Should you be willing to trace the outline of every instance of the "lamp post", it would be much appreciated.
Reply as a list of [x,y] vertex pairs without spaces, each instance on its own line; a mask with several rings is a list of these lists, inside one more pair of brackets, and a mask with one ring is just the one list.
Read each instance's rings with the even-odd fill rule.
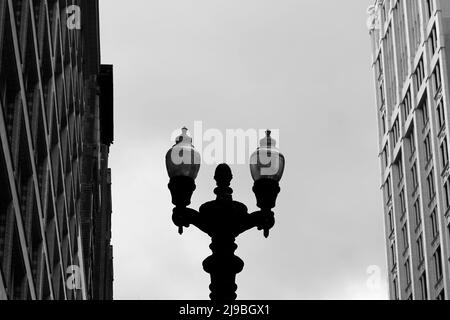
[[176,144],[166,153],[166,165],[170,181],[168,185],[174,206],[172,219],[182,235],[183,228],[193,225],[210,236],[212,241],[210,247],[212,254],[203,261],[203,268],[211,276],[210,295],[211,300],[235,300],[237,287],[235,280],[236,274],[242,271],[244,262],[234,254],[237,247],[235,240],[240,234],[255,227],[263,231],[266,239],[275,222],[274,215],[271,209],[275,208],[276,199],[280,190],[279,183],[283,173],[285,164],[284,156],[277,150],[275,140],[270,137],[271,132],[266,130],[266,137],[260,141],[260,147],[250,156],[250,170],[254,183],[253,190],[260,210],[252,213],[248,213],[247,207],[242,203],[233,200],[230,185],[232,174],[230,167],[226,164],[217,165],[214,176],[217,186],[214,190],[217,199],[202,204],[198,211],[188,208],[195,187],[195,181],[200,168],[200,155],[193,147],[192,140],[187,134],[187,129],[183,128],[180,136],[176,140]]

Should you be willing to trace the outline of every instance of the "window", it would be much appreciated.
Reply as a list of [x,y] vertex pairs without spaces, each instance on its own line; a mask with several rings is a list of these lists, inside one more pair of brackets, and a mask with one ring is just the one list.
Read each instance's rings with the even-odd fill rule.
[[383,82],[382,81],[379,85],[379,101],[381,102],[380,107],[380,108],[385,105],[385,98]]
[[409,136],[408,140],[409,142],[409,147],[411,155],[415,152],[415,142],[413,134],[411,133]]
[[381,117],[381,123],[383,135],[386,133],[386,120],[384,112]]
[[412,183],[414,191],[416,190],[418,186],[417,173],[416,163],[414,163],[411,169],[412,181]]
[[388,155],[387,148],[386,146],[383,150],[382,155],[382,159],[384,167],[385,170],[388,166]]
[[385,23],[386,21],[386,9],[384,5],[383,5],[381,9],[382,23]]
[[450,241],[450,224],[447,225],[447,230],[449,238],[448,240]]
[[421,103],[419,107],[421,109],[422,117],[423,127],[426,127],[427,123],[428,125],[429,118],[428,105],[427,101],[427,97],[425,96]]
[[433,168],[427,178],[428,192],[429,197],[430,201],[434,198],[435,194],[434,177],[434,170]]
[[441,250],[439,246],[433,256],[433,259],[436,277],[436,283],[437,283],[441,280],[443,275],[442,270],[442,263]]
[[437,108],[437,112],[438,118],[437,116],[438,123],[438,127],[439,131],[445,124],[445,112],[443,100],[441,100],[438,105]]
[[382,55],[380,54],[377,60],[376,64],[379,78],[383,75],[383,64]]
[[421,297],[422,300],[426,300],[428,299],[427,288],[427,284],[426,275],[427,274],[423,273],[420,278],[419,281],[420,285]]
[[438,46],[438,40],[437,36],[436,25],[434,25],[431,31],[431,33],[429,39],[430,46],[430,50],[432,54],[432,56],[436,53]]
[[441,88],[441,78],[440,69],[440,65],[441,64],[437,63],[432,75],[433,83],[436,94]]
[[423,242],[422,233],[417,240],[416,245],[417,243],[417,249],[419,261],[419,266],[421,265],[424,259],[423,250]]
[[430,138],[430,134],[427,134],[427,135],[424,141],[425,154],[426,162],[428,163],[430,159],[431,161],[432,155],[431,145]]
[[400,160],[398,160],[396,166],[398,174],[398,179],[400,183],[403,179],[403,170],[402,161]]
[[405,118],[406,119],[411,111],[411,95],[409,90],[408,90],[405,97],[403,102],[403,106],[404,110]]
[[411,277],[410,266],[410,262],[409,257],[406,261],[404,267],[405,269],[406,281],[408,287],[411,283]]
[[450,240],[450,224],[447,225],[447,230],[449,237],[449,242]]
[[391,254],[392,266],[395,267],[396,263],[396,259],[395,244],[395,240],[391,245]]
[[421,86],[425,77],[425,71],[424,66],[423,57],[422,57],[419,62],[415,72],[416,84],[417,89],[418,91]]
[[450,191],[449,180],[447,180],[444,184],[444,207],[447,211],[450,206]]
[[408,235],[408,231],[407,224],[405,224],[402,228],[402,233],[403,245],[405,251],[409,246]]
[[392,129],[393,137],[394,146],[396,145],[400,137],[400,130],[398,116],[394,122]]
[[405,198],[404,190],[402,189],[399,195],[400,204],[400,208],[401,210],[402,216],[406,213],[406,209]]
[[420,225],[421,221],[420,201],[418,198],[414,204],[414,206],[415,222],[416,228]]
[[391,209],[388,214],[389,227],[390,235],[394,230],[394,223],[392,211]]
[[448,164],[448,159],[449,161],[448,154],[447,137],[445,137],[440,147],[441,154],[442,168],[446,168]]
[[432,236],[433,240],[435,240],[439,234],[438,221],[437,213],[436,208],[434,208],[430,216],[432,232]]
[[389,202],[392,196],[391,183],[391,179],[390,175],[389,175],[386,181],[385,186],[387,202]]
[[435,0],[426,0],[425,2],[426,8],[425,8],[427,16],[428,21],[431,17],[434,11],[434,5],[433,1]]
[[394,296],[394,300],[398,300],[399,298],[398,293],[398,289],[397,278],[394,278],[393,281],[393,288]]

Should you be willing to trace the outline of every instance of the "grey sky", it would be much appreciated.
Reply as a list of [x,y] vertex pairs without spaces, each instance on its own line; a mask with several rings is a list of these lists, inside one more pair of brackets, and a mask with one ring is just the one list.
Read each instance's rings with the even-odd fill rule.
[[[184,125],[192,129],[194,121],[203,121],[203,129],[280,129],[280,146],[287,163],[275,212],[276,224],[267,240],[255,229],[236,239],[239,247],[236,253],[245,261],[244,271],[238,275],[238,298],[243,299],[356,299],[388,297],[385,284],[378,290],[371,290],[366,286],[368,265],[379,265],[385,280],[385,257],[379,171],[377,156],[377,134],[368,32],[366,28],[366,8],[374,1],[348,0],[344,1],[262,0],[103,0],[101,4],[102,63],[114,63],[115,80],[115,143],[112,147],[110,162],[113,171],[113,234],[115,279],[114,286],[116,299],[208,299],[209,275],[203,271],[201,263],[210,253],[208,237],[192,227],[180,237],[171,221],[171,206],[163,155],[173,143],[170,139],[172,132]],[[252,211],[256,209],[248,165],[233,165],[234,199],[244,202]],[[192,207],[212,199],[214,165],[201,165]]]

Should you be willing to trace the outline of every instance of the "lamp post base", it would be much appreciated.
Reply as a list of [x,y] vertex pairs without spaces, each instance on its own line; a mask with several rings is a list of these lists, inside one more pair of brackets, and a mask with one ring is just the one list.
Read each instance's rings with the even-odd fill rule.
[[243,270],[244,262],[238,257],[234,253],[237,248],[234,237],[212,237],[212,241],[210,248],[213,254],[203,261],[203,267],[206,272],[210,274],[211,279],[211,283],[209,287],[211,291],[210,298],[213,301],[229,301],[236,300],[237,296],[236,294],[237,286],[235,282],[236,274]]

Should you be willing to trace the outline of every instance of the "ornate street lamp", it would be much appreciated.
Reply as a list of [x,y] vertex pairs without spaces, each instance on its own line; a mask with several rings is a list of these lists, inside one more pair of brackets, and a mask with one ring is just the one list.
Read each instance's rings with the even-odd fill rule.
[[214,176],[217,186],[214,190],[217,199],[200,205],[199,211],[186,207],[190,204],[192,194],[195,189],[195,182],[200,166],[200,155],[193,147],[192,140],[187,134],[187,129],[183,128],[182,133],[177,139],[175,145],[166,153],[166,165],[170,181],[168,185],[174,206],[172,220],[182,234],[183,228],[192,224],[210,236],[212,240],[210,247],[213,253],[203,261],[203,269],[211,275],[210,296],[211,300],[235,300],[237,287],[235,280],[236,274],[242,271],[244,264],[242,260],[234,254],[236,249],[235,238],[244,232],[255,227],[259,230],[264,230],[264,236],[268,238],[269,232],[275,223],[274,214],[271,209],[275,207],[276,199],[280,190],[279,183],[283,173],[285,164],[284,156],[276,148],[275,140],[270,137],[271,132],[267,130],[265,138],[260,141],[260,146],[252,155],[250,159],[250,169],[254,182],[253,190],[257,200],[257,205],[261,210],[249,214],[245,205],[232,199],[233,190],[229,187],[233,176],[230,167],[226,164],[217,165]]
[[[171,192],[172,198],[172,202],[180,212],[190,204],[191,197],[196,187],[195,184],[195,180],[199,172],[201,159],[199,153],[194,148],[192,144],[192,139],[187,134],[188,129],[184,126],[182,129],[182,134],[176,138],[176,144],[167,152],[165,161],[170,181],[168,186]],[[182,234],[183,230],[183,225],[179,225],[179,233]]]

